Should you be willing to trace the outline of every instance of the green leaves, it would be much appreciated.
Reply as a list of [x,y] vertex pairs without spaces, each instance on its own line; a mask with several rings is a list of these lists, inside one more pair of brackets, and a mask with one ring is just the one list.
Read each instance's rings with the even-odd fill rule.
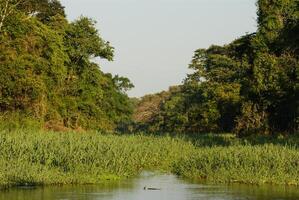
[[105,42],[99,35],[95,27],[95,22],[90,19],[85,17],[81,17],[81,18],[70,24],[66,32],[66,37],[65,39],[69,54],[73,62],[78,63],[82,60],[87,60],[91,58],[96,57],[104,58],[112,62],[114,52],[113,47],[109,46],[109,42]]
[[[5,15],[5,21],[0,37],[0,93],[0,114],[7,112],[11,113],[20,112],[26,116],[29,112],[33,119],[44,121],[45,128],[66,129],[92,129],[113,130],[123,121],[128,121],[132,112],[132,107],[125,92],[134,86],[127,78],[105,74],[101,71],[99,66],[90,60],[96,57],[103,58],[112,61],[114,50],[109,43],[103,40],[95,27],[95,22],[88,18],[82,17],[70,24],[65,18],[64,10],[59,1],[53,0],[9,1],[0,1],[1,6],[8,2],[9,9],[13,9],[13,15]],[[0,12],[0,23],[1,19],[2,6]]]
[[[150,127],[157,127],[156,131],[192,133],[213,132],[230,132],[234,131],[240,135],[261,134],[266,134],[280,132],[298,132],[298,65],[298,21],[299,5],[297,0],[258,0],[258,28],[257,33],[248,34],[239,38],[227,45],[221,46],[213,45],[207,49],[197,49],[189,66],[194,71],[187,76],[179,92],[171,93],[159,103],[159,109],[151,120]],[[161,94],[155,94],[156,98]]]

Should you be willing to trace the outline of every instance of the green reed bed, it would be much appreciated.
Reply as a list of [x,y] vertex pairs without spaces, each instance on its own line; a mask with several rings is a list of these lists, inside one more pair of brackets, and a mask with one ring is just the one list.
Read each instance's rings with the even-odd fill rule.
[[[137,175],[144,170],[154,170],[173,173],[190,178],[207,180],[213,182],[235,182],[259,184],[264,183],[299,185],[299,151],[296,145],[263,143],[264,144],[250,144],[230,136],[213,136],[208,136],[203,136],[193,140],[186,138],[163,136],[127,135],[120,136],[114,135],[103,135],[95,132],[85,133],[60,133],[37,131],[25,131],[20,130],[11,132],[7,131],[0,132],[0,187],[6,187],[20,185],[78,184],[95,184],[103,181],[131,177]],[[226,142],[218,142],[223,137]],[[226,140],[230,140],[229,146]]]
[[214,182],[231,183],[240,183],[261,184],[266,183],[292,185],[298,185],[299,181],[299,150],[291,147],[276,146],[272,144],[266,144],[264,145],[253,146],[245,145],[240,145],[228,147],[214,147],[198,148],[194,154],[187,158],[182,159],[176,163],[173,171],[177,174],[183,176],[190,178],[199,178]]

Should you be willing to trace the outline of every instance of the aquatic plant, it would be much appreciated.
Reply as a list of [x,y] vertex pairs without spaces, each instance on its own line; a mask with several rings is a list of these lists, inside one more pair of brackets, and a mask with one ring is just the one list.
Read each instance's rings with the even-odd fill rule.
[[291,138],[282,138],[280,143],[272,144],[271,139],[265,139],[258,143],[249,139],[242,139],[236,138],[231,135],[207,135],[195,138],[170,136],[154,136],[142,134],[130,135],[111,135],[94,132],[81,133],[75,132],[67,132],[63,133],[27,130],[17,130],[0,132],[0,186],[5,187],[20,185],[80,184],[95,184],[103,181],[131,177],[137,175],[144,170],[150,170],[176,174],[184,177],[207,180],[213,182],[237,182],[258,184],[265,183],[299,185],[299,153],[297,145],[287,141],[297,141]]

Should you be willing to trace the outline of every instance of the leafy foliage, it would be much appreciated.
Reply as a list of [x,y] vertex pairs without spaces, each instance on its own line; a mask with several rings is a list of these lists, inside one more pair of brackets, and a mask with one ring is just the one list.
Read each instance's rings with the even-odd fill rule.
[[189,67],[194,72],[187,76],[179,92],[171,93],[159,106],[153,125],[155,131],[199,133],[204,132],[229,132],[234,131],[241,136],[253,134],[269,134],[278,132],[293,133],[298,132],[299,125],[298,76],[299,65],[298,56],[298,36],[299,2],[295,0],[259,0],[257,4],[258,8],[258,29],[256,33],[245,35],[227,45],[221,46],[212,45],[209,49],[197,49]]
[[[75,129],[94,129],[113,130],[123,121],[129,120],[132,111],[132,106],[125,92],[133,86],[127,78],[112,75],[103,73],[97,64],[92,62],[92,59],[98,57],[112,61],[114,52],[113,47],[101,38],[95,27],[95,22],[88,18],[82,17],[75,21],[70,23],[66,20],[63,7],[57,0],[29,1],[13,1],[1,0],[2,13],[7,12],[1,19],[3,24],[0,34],[0,80],[0,110],[3,120],[11,118],[16,113],[22,113],[21,117],[26,117],[40,122],[40,125],[51,129],[58,124],[62,129],[66,128]],[[21,123],[22,119],[14,119]],[[6,4],[8,11],[4,10]]]

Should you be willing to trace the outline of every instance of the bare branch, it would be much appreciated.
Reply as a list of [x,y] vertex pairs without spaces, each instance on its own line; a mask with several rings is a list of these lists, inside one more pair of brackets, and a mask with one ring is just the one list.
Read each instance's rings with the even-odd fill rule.
[[7,17],[8,13],[8,7],[10,0],[7,0],[4,6],[3,11],[1,11],[0,22],[0,32],[2,28],[6,17]]
[[0,33],[2,29],[2,28],[7,17],[11,14],[12,14],[12,13],[18,5],[22,3],[23,0],[18,0],[14,5],[12,1],[13,0],[6,0],[4,3],[3,10],[1,10],[0,17]]

